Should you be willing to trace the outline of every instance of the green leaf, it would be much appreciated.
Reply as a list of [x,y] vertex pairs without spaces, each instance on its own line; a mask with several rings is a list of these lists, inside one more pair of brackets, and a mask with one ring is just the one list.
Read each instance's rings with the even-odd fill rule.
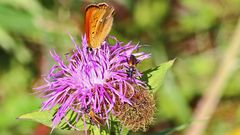
[[175,60],[176,59],[172,60],[171,60],[167,62],[161,64],[157,67],[153,69],[149,69],[149,70],[143,72],[143,81],[147,82],[147,83],[151,90],[152,89],[154,93],[160,88],[163,83],[166,72],[168,71],[173,64]]
[[[32,120],[45,125],[51,127],[52,127],[52,119],[55,112],[53,108],[51,111],[38,111],[30,113],[25,114],[20,116],[18,119],[27,119]],[[71,111],[69,111],[64,119],[67,119],[69,122],[70,123],[80,130],[85,130],[84,126],[84,122],[80,120],[79,119],[78,123],[75,123],[75,118],[76,120],[77,115]],[[56,128],[67,130],[74,130],[74,129],[70,127],[63,119],[62,122],[60,122]],[[86,124],[86,129],[87,129],[91,126],[90,124]]]
[[45,125],[51,127],[51,119],[52,115],[51,117],[52,112],[50,111],[43,111],[39,112],[41,111],[37,111],[35,112],[29,113],[21,115],[19,118],[20,119],[27,119],[32,120]]
[[167,75],[164,77],[168,80],[165,82],[164,83],[162,87],[161,85],[161,90],[158,90],[159,88],[156,89],[154,94],[156,107],[157,107],[155,115],[156,119],[159,120],[164,117],[165,118],[170,119],[174,119],[179,124],[186,123],[191,115],[191,111],[189,108],[187,101],[182,94],[177,85],[176,81],[172,72],[170,70]]

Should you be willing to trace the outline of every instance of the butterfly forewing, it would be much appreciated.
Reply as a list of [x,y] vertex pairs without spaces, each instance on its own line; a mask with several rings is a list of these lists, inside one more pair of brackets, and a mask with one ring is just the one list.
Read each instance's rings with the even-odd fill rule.
[[95,5],[91,5],[86,8],[85,17],[85,23],[84,21],[85,25],[85,30],[88,44],[90,44],[90,29],[93,29],[93,24],[94,26],[92,19],[91,19],[93,16],[96,10],[98,10],[98,7]]

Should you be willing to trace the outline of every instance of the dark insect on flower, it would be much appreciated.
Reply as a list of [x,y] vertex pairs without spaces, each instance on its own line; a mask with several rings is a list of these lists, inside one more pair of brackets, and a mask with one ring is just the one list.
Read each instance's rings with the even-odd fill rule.
[[137,60],[137,59],[134,55],[130,55],[130,57],[131,58],[127,59],[128,66],[126,71],[127,75],[127,77],[133,78],[134,73],[135,75],[136,70],[136,66],[139,62],[139,60]]

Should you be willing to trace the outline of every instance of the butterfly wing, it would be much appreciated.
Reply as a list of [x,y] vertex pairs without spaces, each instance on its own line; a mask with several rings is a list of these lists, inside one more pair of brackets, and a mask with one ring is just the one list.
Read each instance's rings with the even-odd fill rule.
[[[96,5],[90,5],[86,8],[85,15],[85,29],[87,41],[89,47],[91,47],[91,38],[94,33],[91,33],[95,30],[97,21],[95,18],[94,20],[94,16],[97,10],[98,10],[98,6]],[[93,21],[95,20],[95,22]]]
[[97,45],[98,44],[101,45],[101,44],[105,39],[109,33],[112,27],[113,19],[114,9],[112,7],[104,5],[99,5],[99,7],[105,11],[102,17],[99,21],[97,27],[96,36],[95,40]]
[[85,27],[88,44],[88,47],[93,48],[95,49],[100,47],[101,44],[109,33],[111,29],[112,26],[114,9],[106,4],[107,3],[102,3],[95,5],[91,5],[87,7],[85,15]]

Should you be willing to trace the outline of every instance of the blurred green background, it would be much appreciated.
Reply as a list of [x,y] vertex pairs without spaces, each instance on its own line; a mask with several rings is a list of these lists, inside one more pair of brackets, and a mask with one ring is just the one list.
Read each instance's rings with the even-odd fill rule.
[[[209,81],[213,76],[228,45],[240,14],[240,0],[113,0],[109,1],[104,1],[115,7],[116,12],[113,27],[110,35],[114,35],[120,40],[125,42],[132,41],[146,46],[141,49],[152,54],[152,58],[141,63],[138,67],[142,71],[155,66],[170,59],[177,58],[176,62],[171,70],[168,74],[160,91],[160,103],[158,103],[160,110],[156,119],[156,125],[151,127],[146,134],[158,133],[164,129],[186,124],[191,121],[191,116],[197,102],[201,97],[203,90],[209,85]],[[69,38],[68,33],[72,34],[79,43],[83,30],[83,19],[84,7],[90,3],[99,2],[103,1],[89,0],[0,0],[0,115],[0,135],[45,135],[49,134],[49,129],[34,122],[15,119],[20,115],[40,108],[41,102],[39,98],[34,94],[32,88],[37,86],[41,83],[40,79],[42,75],[47,74],[49,69],[54,62],[49,55],[49,49],[54,48],[57,52],[63,56],[67,52],[73,48],[73,46]],[[204,134],[209,135],[240,135],[240,71],[238,65],[237,70],[227,83],[224,89],[224,94]],[[73,133],[56,130],[53,134],[60,135]],[[182,130],[174,133],[177,135],[183,134]]]

